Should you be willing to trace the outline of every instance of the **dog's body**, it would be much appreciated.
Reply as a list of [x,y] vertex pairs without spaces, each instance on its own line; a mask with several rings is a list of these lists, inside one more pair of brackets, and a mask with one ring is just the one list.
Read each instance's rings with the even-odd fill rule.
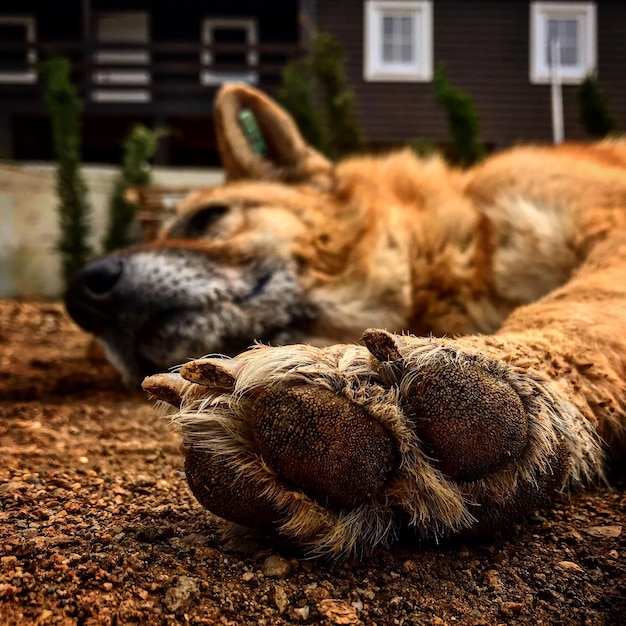
[[[306,344],[246,351],[232,361],[207,359],[185,365],[179,373],[146,380],[146,389],[180,407],[177,421],[184,433],[188,479],[199,500],[218,515],[239,523],[272,528],[316,551],[343,554],[389,540],[403,522],[425,535],[494,528],[545,500],[568,479],[574,483],[602,475],[601,438],[615,451],[623,450],[626,425],[626,140],[586,146],[520,147],[493,157],[469,171],[454,170],[438,158],[421,160],[408,151],[381,157],[356,157],[333,166],[303,142],[288,116],[271,101],[248,87],[233,86],[223,89],[216,106],[218,138],[230,183],[190,195],[159,241],[102,260],[77,278],[68,295],[68,307],[78,322],[101,337],[128,382],[134,383],[144,375],[206,353],[237,354],[256,340],[272,344]],[[273,157],[264,159],[251,151],[235,121],[240,107],[253,109]],[[370,331],[364,337],[367,348],[345,345],[358,342],[366,328],[380,328],[417,337]]]

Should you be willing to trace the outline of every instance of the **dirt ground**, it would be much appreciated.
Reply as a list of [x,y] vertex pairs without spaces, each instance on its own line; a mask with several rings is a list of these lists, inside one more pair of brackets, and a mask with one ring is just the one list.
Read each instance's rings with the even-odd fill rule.
[[613,477],[611,487],[560,497],[553,510],[539,512],[497,536],[479,542],[437,546],[404,544],[361,561],[336,566],[305,560],[296,552],[259,538],[222,539],[217,521],[194,501],[182,476],[178,437],[155,414],[146,396],[124,390],[112,368],[96,357],[88,357],[89,337],[73,326],[58,303],[0,301],[0,623],[5,624],[329,624],[563,624],[613,625],[626,623],[626,480],[623,472]]

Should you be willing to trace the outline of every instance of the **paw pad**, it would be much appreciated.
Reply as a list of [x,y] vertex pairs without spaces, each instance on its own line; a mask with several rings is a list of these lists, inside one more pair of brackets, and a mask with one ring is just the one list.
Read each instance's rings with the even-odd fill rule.
[[240,471],[231,465],[227,457],[210,453],[201,449],[183,448],[185,455],[185,472],[190,489],[199,502],[206,508],[222,518],[241,525],[269,529],[273,526],[280,516],[269,496],[261,489],[255,475]]
[[252,410],[254,435],[264,461],[288,480],[324,503],[338,507],[354,507],[375,495],[395,467],[396,455],[391,439],[379,422],[370,417],[363,408],[346,400],[327,389],[302,385],[288,388],[270,387],[255,400]]
[[442,472],[455,480],[466,481],[476,480],[503,468],[520,457],[528,442],[528,426],[526,413],[520,397],[507,382],[496,377],[479,365],[468,361],[454,365],[448,361],[439,367],[434,363],[422,368],[412,379],[403,403],[408,416],[414,420],[421,438],[425,441]]

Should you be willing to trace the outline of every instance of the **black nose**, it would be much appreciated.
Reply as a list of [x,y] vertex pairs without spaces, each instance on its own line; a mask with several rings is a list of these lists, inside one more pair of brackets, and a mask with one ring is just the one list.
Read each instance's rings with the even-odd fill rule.
[[124,270],[124,261],[121,257],[109,256],[94,262],[82,270],[71,280],[65,295],[65,303],[67,311],[77,324],[88,331],[96,334],[111,317],[112,311],[112,304],[116,289]]

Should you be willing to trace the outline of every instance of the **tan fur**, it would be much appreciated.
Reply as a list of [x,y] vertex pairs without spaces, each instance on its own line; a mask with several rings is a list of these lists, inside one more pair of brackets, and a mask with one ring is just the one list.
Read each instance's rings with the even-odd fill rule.
[[[293,268],[308,308],[315,311],[311,324],[290,338],[307,344],[274,348],[258,347],[235,358],[236,384],[231,390],[194,387],[182,395],[182,405],[174,420],[189,447],[225,460],[224,471],[250,478],[276,514],[276,529],[316,554],[346,555],[392,541],[402,518],[423,536],[446,535],[481,525],[491,528],[532,507],[565,481],[575,485],[604,476],[603,441],[609,454],[623,453],[626,439],[626,140],[615,140],[593,145],[521,146],[495,156],[467,171],[455,170],[438,157],[419,159],[409,149],[381,157],[356,156],[333,166],[302,143],[289,118],[267,98],[244,86],[225,87],[218,101],[218,135],[233,182],[194,193],[180,206],[180,215],[154,246],[200,249],[219,265],[238,266],[250,258],[273,257]],[[362,405],[392,435],[401,461],[394,475],[369,502],[351,509],[329,507],[285,481],[262,461],[251,428],[251,398],[268,388],[303,384],[327,388],[349,403]],[[453,480],[440,471],[407,408],[415,381],[431,367],[462,383],[464,367],[484,371],[489,389],[504,385],[520,397],[528,423],[527,443],[522,453],[505,466],[474,481]],[[253,155],[233,122],[238,107],[255,107],[275,162]],[[209,205],[227,205],[230,211],[196,241],[172,240],[180,223]],[[396,336],[398,358],[376,359],[366,348],[354,346],[368,326],[411,335]],[[434,407],[447,416],[445,388]]]
[[418,333],[452,334],[495,331],[514,307],[534,301],[565,282],[586,256],[593,244],[626,225],[624,173],[626,169],[596,163],[592,147],[589,160],[579,146],[557,148],[525,147],[491,158],[488,162],[466,173],[453,170],[438,158],[420,161],[409,150],[381,158],[353,158],[334,167],[332,188],[324,191],[303,185],[289,186],[259,182],[244,182],[201,191],[191,196],[180,208],[183,214],[215,202],[234,205],[239,214],[228,218],[203,245],[227,256],[232,248],[239,254],[252,253],[260,245],[271,245],[278,255],[300,259],[307,270],[301,275],[305,287],[320,304],[323,316],[314,332],[324,339],[357,339],[364,327],[375,326]]

